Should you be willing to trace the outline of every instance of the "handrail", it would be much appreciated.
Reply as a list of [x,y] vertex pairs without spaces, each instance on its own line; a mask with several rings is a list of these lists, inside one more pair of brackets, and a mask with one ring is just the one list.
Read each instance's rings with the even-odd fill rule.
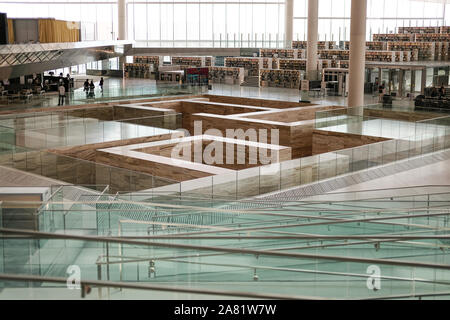
[[[261,294],[249,292],[229,291],[225,291],[205,289],[197,289],[165,286],[146,284],[139,284],[113,281],[91,280],[80,280],[80,286],[82,287],[81,294],[83,298],[85,286],[105,287],[128,289],[150,290],[183,293],[200,294],[226,296],[261,299],[287,299],[310,300],[319,300],[319,297],[307,296],[293,296],[277,294]],[[67,278],[55,277],[50,277],[29,275],[17,274],[6,274],[0,273],[0,279],[11,281],[21,281],[44,282],[67,284]]]
[[393,260],[370,258],[365,258],[325,255],[298,253],[292,253],[271,251],[224,247],[207,246],[172,243],[155,242],[131,240],[114,237],[106,237],[62,234],[15,229],[0,228],[0,233],[26,235],[36,238],[56,239],[77,240],[97,242],[114,243],[136,245],[173,248],[192,250],[197,250],[245,254],[260,256],[276,256],[288,258],[306,259],[333,260],[343,262],[366,263],[377,263],[383,265],[391,265],[411,267],[435,268],[437,269],[450,270],[450,265],[444,264],[438,264],[422,262],[415,262],[403,260]]

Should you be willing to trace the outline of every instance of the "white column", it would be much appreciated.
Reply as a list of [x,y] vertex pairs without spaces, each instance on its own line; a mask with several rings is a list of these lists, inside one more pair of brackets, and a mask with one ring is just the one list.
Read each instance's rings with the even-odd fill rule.
[[365,52],[366,30],[366,22],[367,0],[352,0],[351,5],[351,19],[350,42],[349,82],[348,107],[356,107],[364,105],[364,87],[365,65]]
[[118,39],[121,40],[127,40],[127,11],[126,0],[117,0],[118,8]]
[[318,0],[308,0],[308,23],[307,46],[307,57],[306,76],[308,80],[317,80],[318,76],[317,61],[318,63],[317,52],[318,30]]
[[285,0],[285,47],[288,48],[292,48],[293,34],[293,18],[294,0]]

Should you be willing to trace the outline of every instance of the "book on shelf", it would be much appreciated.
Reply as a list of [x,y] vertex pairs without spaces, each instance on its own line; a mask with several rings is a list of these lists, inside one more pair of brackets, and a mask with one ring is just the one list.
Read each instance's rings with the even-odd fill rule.
[[450,33],[441,34],[439,33],[428,33],[426,34],[415,34],[415,41],[418,42],[449,42],[450,40]]
[[[336,42],[334,41],[318,41],[318,49],[320,50],[331,49],[335,49],[336,47]],[[307,41],[292,41],[292,48],[297,49],[307,49]]]
[[415,35],[413,34],[404,34],[398,33],[400,34],[374,34],[373,37],[373,41],[414,41]]
[[259,71],[262,67],[262,60],[259,58],[234,57],[233,57],[229,57],[225,58],[225,66],[228,67],[234,67],[243,68],[247,70],[247,75],[250,76],[257,76],[259,75]]
[[307,59],[279,59],[279,69],[288,70],[306,70]]
[[441,27],[433,27],[429,26],[431,27],[399,27],[398,29],[398,33],[408,34],[412,34],[421,33],[421,34],[428,33],[440,33]]
[[151,74],[153,70],[153,64],[145,63],[125,63],[124,66],[124,74],[125,78],[140,78],[149,79],[151,78]]
[[238,84],[241,84],[244,80],[244,68],[227,67],[223,67],[213,66],[209,68],[209,80],[213,83]]
[[262,69],[260,75],[260,87],[277,87],[298,89],[300,85],[300,71],[296,70],[270,70]]

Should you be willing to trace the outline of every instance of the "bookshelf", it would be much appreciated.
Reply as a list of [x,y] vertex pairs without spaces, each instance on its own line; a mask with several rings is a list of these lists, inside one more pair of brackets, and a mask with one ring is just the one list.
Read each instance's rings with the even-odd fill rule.
[[209,69],[209,80],[213,83],[236,84],[242,84],[244,81],[244,68],[227,67],[223,67],[211,66]]
[[153,70],[152,64],[146,63],[125,63],[124,66],[124,74],[125,78],[137,78],[150,79],[151,77],[151,73]]
[[349,61],[347,60],[342,60],[338,62],[337,68],[346,69],[350,68],[349,67]]
[[189,66],[197,67],[201,67],[205,65],[205,61],[204,57],[172,57],[171,59],[172,65]]
[[373,37],[373,41],[414,41],[415,35],[413,34],[374,34]]
[[[396,52],[390,51],[366,51],[366,61],[372,61],[391,62],[396,62]],[[400,56],[398,56],[399,62],[400,60]],[[397,52],[401,53],[400,51]]]
[[305,71],[306,69],[307,60],[305,59],[279,59],[279,69],[286,70],[301,70]]
[[435,60],[444,61],[449,61],[449,42],[438,42],[440,43],[435,43]]
[[415,34],[415,41],[418,42],[449,42],[450,40],[450,34],[448,33],[443,34],[435,33],[430,33],[426,34]]
[[440,30],[441,27],[399,27],[398,29],[398,33],[409,34],[414,34],[418,33],[422,34],[427,33],[438,33],[442,32]]
[[299,51],[296,49],[260,49],[260,57],[275,58],[285,58],[292,59],[297,56],[296,51]]
[[[366,44],[366,49],[369,50],[377,50],[381,51],[383,50],[387,50],[387,46],[386,42],[380,41],[367,41]],[[344,44],[344,48],[345,50],[349,50],[350,48],[350,43],[349,41],[345,41]]]
[[158,68],[163,65],[163,61],[162,57],[158,56],[134,56],[133,59],[133,63],[149,64],[153,64],[153,67],[155,72],[158,71]]
[[318,55],[319,59],[325,59],[344,60],[349,60],[349,50],[318,50]]
[[387,42],[387,50],[392,51],[410,51],[412,55],[411,60],[416,61],[430,61],[434,60],[434,43],[428,42]]
[[205,66],[209,67],[214,66],[215,66],[215,57],[210,56],[206,56],[205,59]]
[[228,67],[243,68],[246,70],[247,76],[258,76],[259,74],[259,69],[261,69],[262,65],[260,58],[256,58],[234,57],[228,57],[226,58],[225,59],[225,67]]
[[279,59],[277,58],[261,58],[262,60],[262,67],[265,69],[279,69]]
[[446,34],[450,33],[450,26],[443,26],[441,27],[440,28],[440,33],[445,34]]
[[[318,41],[318,50],[335,49],[336,47],[336,42],[334,41]],[[292,48],[297,49],[307,49],[307,41],[293,41],[292,44]]]
[[296,70],[270,70],[262,69],[260,73],[260,87],[276,87],[287,88],[298,89],[300,85],[300,71]]

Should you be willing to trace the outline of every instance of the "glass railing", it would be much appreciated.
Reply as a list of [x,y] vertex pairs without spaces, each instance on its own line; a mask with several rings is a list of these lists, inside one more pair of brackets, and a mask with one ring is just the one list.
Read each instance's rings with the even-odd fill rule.
[[79,159],[50,152],[14,146],[2,143],[2,151],[0,154],[0,165],[39,175],[41,176],[71,184],[90,185],[94,188],[98,185],[109,185],[112,192],[117,192],[123,190],[136,191],[162,187],[168,185],[174,185],[176,181],[140,172],[114,167],[99,163]]
[[[190,95],[200,95],[207,92],[207,86],[198,86],[183,84],[151,84],[144,86],[142,84],[134,86],[130,84],[124,88],[119,86],[110,88],[105,88],[103,92],[98,89],[94,89],[94,95],[90,95],[84,92],[82,88],[74,90],[66,95],[65,106],[70,106],[90,104],[96,104],[100,105],[113,102],[126,101],[130,99],[137,100],[143,100],[151,98]],[[57,107],[57,95],[44,94],[33,96],[32,100],[27,102],[26,109],[48,107]],[[2,105],[2,111],[11,110],[23,110],[24,104],[15,100],[10,100],[7,96]]]
[[[334,194],[335,199],[340,195],[343,199],[334,201],[295,201],[278,204],[258,201],[229,201],[205,199],[176,199],[166,204],[147,201],[126,200],[117,195],[81,191],[76,197],[77,201],[65,201],[75,192],[68,186],[57,188],[48,202],[44,203],[37,215],[39,222],[39,232],[20,230],[0,229],[3,253],[0,257],[4,274],[29,275],[67,279],[69,266],[79,268],[82,281],[105,281],[100,284],[91,284],[97,289],[86,298],[97,299],[134,297],[144,299],[155,297],[147,288],[131,292],[131,285],[174,286],[180,290],[203,290],[206,297],[218,295],[207,291],[220,288],[226,296],[245,297],[245,293],[289,297],[307,297],[349,299],[436,296],[450,295],[450,261],[446,252],[450,247],[448,231],[450,191],[447,185],[423,187],[421,195],[416,188],[391,189],[389,198],[379,190],[361,192],[359,200],[345,200],[345,193]],[[44,279],[7,281],[0,276],[4,288],[0,294],[0,299],[16,294],[21,286],[41,288],[50,296],[60,294],[71,296],[65,286],[46,283]],[[123,290],[106,293],[110,281],[123,283]],[[175,291],[167,296],[174,299],[180,298]]]
[[53,123],[51,127],[36,129],[14,130],[7,128],[0,128],[0,134],[7,136],[8,142],[15,138],[15,145],[28,148],[37,149],[44,149],[69,146],[74,146],[98,143],[155,136],[156,135],[170,135],[181,125],[181,114],[170,114],[170,115],[147,117],[117,121],[102,121],[95,119],[83,118],[70,120],[66,123]]
[[84,125],[96,123],[108,122],[131,123],[142,125],[153,126],[169,129],[175,129],[179,128],[182,114],[174,112],[162,115],[155,115],[139,117],[139,118],[114,115],[114,108],[111,106],[99,106],[98,108],[72,109],[73,110],[50,112],[37,112],[16,114],[0,115],[0,128],[6,128],[13,129],[18,131],[23,130],[44,129],[65,127],[71,125]]

